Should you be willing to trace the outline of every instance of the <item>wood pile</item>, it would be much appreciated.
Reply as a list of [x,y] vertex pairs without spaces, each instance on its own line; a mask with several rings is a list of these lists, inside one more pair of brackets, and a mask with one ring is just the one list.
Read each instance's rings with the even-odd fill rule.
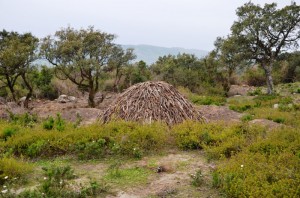
[[139,121],[147,123],[150,123],[154,121],[161,121],[165,122],[169,125],[171,125],[183,122],[185,120],[193,120],[204,121],[204,119],[200,112],[195,109],[192,104],[171,85],[164,82],[161,81],[157,82],[147,82],[136,84],[130,87],[121,94],[119,96],[101,116],[102,121],[106,123],[113,119],[122,119],[128,121]]

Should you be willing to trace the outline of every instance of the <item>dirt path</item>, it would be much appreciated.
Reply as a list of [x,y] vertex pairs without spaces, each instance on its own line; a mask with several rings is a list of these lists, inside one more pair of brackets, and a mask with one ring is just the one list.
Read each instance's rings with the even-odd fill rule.
[[[163,172],[153,174],[149,179],[149,182],[145,185],[134,187],[129,188],[123,191],[118,192],[113,196],[109,196],[109,198],[117,197],[120,198],[148,197],[219,197],[219,192],[211,187],[211,172],[214,168],[214,164],[207,163],[206,159],[202,156],[204,155],[199,152],[180,152],[170,153],[166,156],[160,157],[153,157],[145,158],[137,163],[136,165],[149,167],[149,164],[155,165],[156,167],[153,167],[153,171],[156,171],[158,167],[163,167]],[[196,173],[199,170],[201,170],[203,177],[203,184],[199,187],[192,186],[191,183],[192,180],[191,175]]]

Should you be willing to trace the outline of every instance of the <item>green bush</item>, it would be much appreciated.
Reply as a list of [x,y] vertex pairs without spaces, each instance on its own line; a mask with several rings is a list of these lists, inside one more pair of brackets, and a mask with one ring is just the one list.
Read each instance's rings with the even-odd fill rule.
[[17,133],[18,129],[17,127],[7,127],[9,128],[5,128],[0,136],[0,138],[5,140],[5,141],[10,137]]
[[228,160],[221,161],[218,165],[217,171],[213,173],[213,186],[222,189],[228,197],[299,197],[300,195],[299,187],[300,183],[300,165],[299,167],[300,159],[298,155],[300,148],[300,131],[297,129],[284,128],[269,132],[263,135],[259,135],[257,140],[243,149],[243,151],[233,156]]
[[241,118],[241,121],[246,122],[253,120],[253,116],[249,114],[245,114],[247,115],[243,115]]
[[6,195],[9,197],[32,198],[30,197],[47,197],[68,198],[72,198],[93,197],[97,197],[103,195],[108,192],[108,187],[104,182],[99,183],[95,181],[90,181],[89,186],[77,186],[70,183],[70,180],[75,178],[74,172],[70,166],[60,167],[43,168],[44,172],[44,180],[40,181],[41,185],[36,188],[38,189],[33,190],[29,190],[22,192],[18,195],[14,194]]
[[191,184],[194,186],[198,187],[202,185],[204,181],[203,175],[201,170],[198,170],[196,173],[191,175],[192,180]]
[[24,161],[15,159],[16,158],[9,158],[5,157],[0,159],[0,190],[3,184],[13,180],[20,181],[24,181],[28,175],[32,170],[33,169],[31,165]]
[[52,130],[54,127],[54,123],[55,121],[53,117],[51,116],[47,118],[48,119],[44,121],[43,124],[43,128],[48,130]]
[[254,107],[248,104],[244,104],[246,105],[230,105],[229,108],[231,110],[239,112],[243,112],[253,108]]
[[191,99],[192,103],[199,105],[215,105],[220,106],[225,104],[226,100],[226,98],[225,97],[217,96],[205,96],[194,95],[190,96],[190,101]]
[[25,129],[19,132],[18,135],[13,136],[1,145],[0,148],[4,153],[8,151],[17,156],[23,155],[31,158],[42,157],[48,157],[67,154],[75,154],[81,159],[88,159],[101,158],[105,156],[114,154],[119,155],[123,155],[138,158],[142,157],[143,154],[155,151],[164,147],[166,142],[168,141],[169,131],[168,127],[164,124],[160,123],[145,124],[133,123],[120,121],[101,125],[97,124],[75,128],[71,125],[65,124],[65,128],[63,132],[54,129],[50,134],[48,130],[40,127],[29,129]]

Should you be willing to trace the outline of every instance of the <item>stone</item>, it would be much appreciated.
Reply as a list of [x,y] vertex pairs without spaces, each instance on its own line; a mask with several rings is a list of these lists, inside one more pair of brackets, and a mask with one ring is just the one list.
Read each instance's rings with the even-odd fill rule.
[[279,108],[279,104],[274,104],[273,107],[274,109],[278,109]]

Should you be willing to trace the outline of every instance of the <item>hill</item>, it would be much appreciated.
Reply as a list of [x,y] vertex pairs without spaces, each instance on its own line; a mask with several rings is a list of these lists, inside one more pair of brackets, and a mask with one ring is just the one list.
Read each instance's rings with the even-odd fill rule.
[[123,49],[132,48],[134,49],[134,52],[137,56],[137,61],[142,60],[146,62],[147,64],[151,64],[155,62],[158,58],[160,56],[169,55],[169,54],[173,55],[177,55],[180,53],[184,53],[193,54],[197,56],[199,58],[201,58],[208,54],[208,51],[202,50],[193,49],[189,49],[174,47],[170,48],[157,46],[147,45],[122,45]]

